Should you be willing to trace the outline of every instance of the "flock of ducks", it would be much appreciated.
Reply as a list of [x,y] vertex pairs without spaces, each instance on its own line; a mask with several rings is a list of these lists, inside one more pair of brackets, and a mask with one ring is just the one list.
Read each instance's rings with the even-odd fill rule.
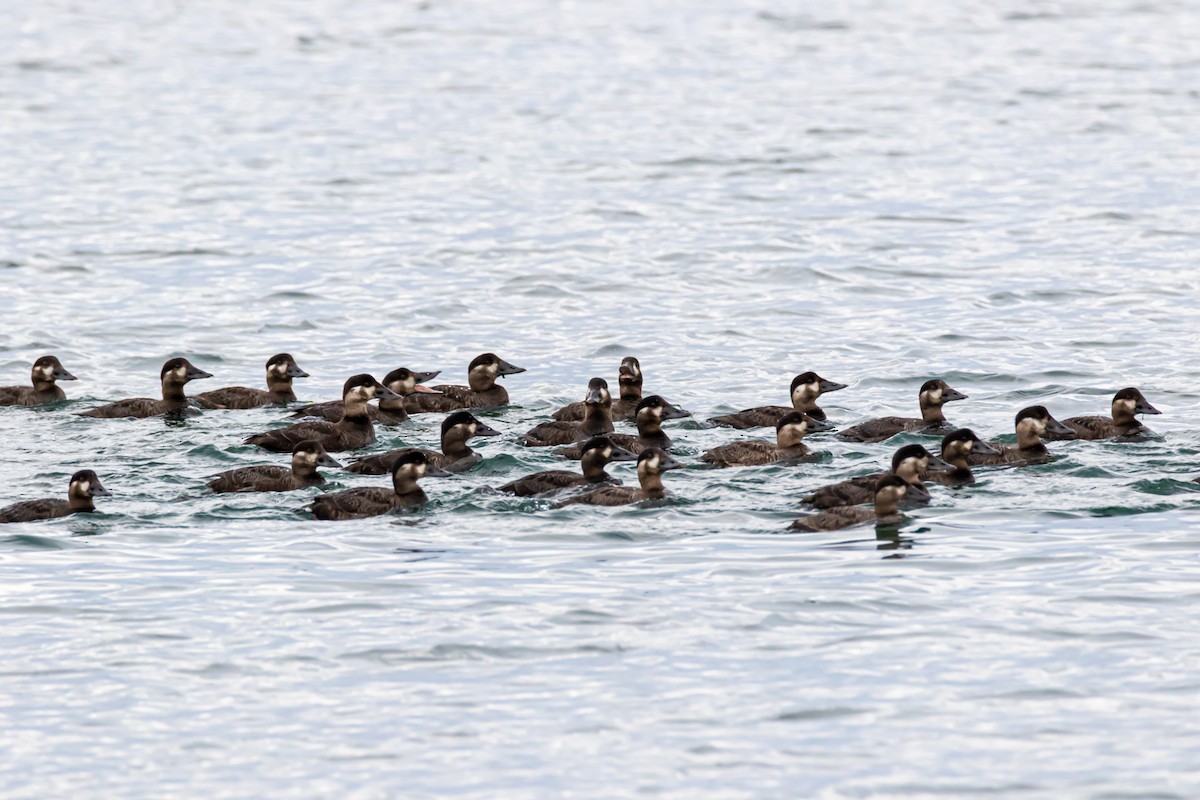
[[[306,508],[321,520],[359,519],[419,506],[428,500],[418,481],[466,471],[483,459],[469,444],[473,438],[502,435],[470,412],[509,405],[508,393],[496,380],[526,371],[488,352],[469,362],[467,385],[423,385],[440,374],[400,368],[386,375],[382,382],[364,373],[346,379],[340,399],[298,406],[292,380],[309,376],[288,353],[280,353],[266,362],[266,389],[235,386],[188,396],[184,388],[190,381],[214,377],[182,357],[165,361],[160,372],[162,398],[127,398],[78,413],[82,417],[102,419],[191,416],[207,410],[233,410],[272,406],[285,407],[296,421],[249,437],[243,442],[273,453],[290,453],[290,464],[247,466],[217,474],[205,485],[213,492],[278,492],[320,487],[326,482],[318,468],[343,468],[353,473],[391,476],[391,484],[317,494]],[[1041,405],[1022,409],[1015,417],[1016,444],[982,441],[972,430],[949,425],[942,406],[968,398],[941,380],[926,381],[918,391],[919,417],[891,416],[867,420],[836,433],[846,441],[880,442],[902,433],[942,437],[939,456],[917,443],[899,447],[886,471],[819,487],[802,499],[816,511],[794,521],[791,531],[824,531],[872,523],[894,524],[902,520],[901,508],[929,502],[928,481],[953,487],[974,483],[973,466],[1018,466],[1042,462],[1051,457],[1045,441],[1068,439],[1134,439],[1152,433],[1137,420],[1139,414],[1160,414],[1135,387],[1119,390],[1112,400],[1110,416],[1084,416],[1058,421]],[[498,487],[497,491],[518,496],[554,499],[556,506],[579,504],[615,506],[659,500],[667,495],[662,475],[685,465],[671,455],[672,442],[662,423],[692,415],[658,395],[643,396],[641,366],[634,356],[620,362],[616,399],[603,378],[592,378],[583,399],[557,410],[551,419],[518,436],[517,442],[528,447],[557,447],[556,454],[579,461],[581,469],[539,471]],[[717,468],[801,462],[815,458],[803,441],[808,434],[836,430],[816,401],[824,394],[848,387],[806,371],[792,379],[789,406],[760,406],[709,419],[710,424],[736,429],[775,428],[775,438],[737,440],[702,453],[699,461]],[[23,501],[0,509],[0,522],[25,522],[94,511],[94,497],[111,495],[93,470],[80,470],[71,477],[66,497]],[[329,453],[359,450],[376,442],[376,424],[397,425],[420,413],[443,413],[440,450],[406,447],[359,457],[344,466]],[[54,356],[44,356],[33,363],[30,386],[0,387],[0,406],[45,406],[67,399],[58,382],[77,380]],[[638,486],[623,486],[605,470],[612,462],[636,462]],[[637,434],[614,432],[617,423],[633,423]]]

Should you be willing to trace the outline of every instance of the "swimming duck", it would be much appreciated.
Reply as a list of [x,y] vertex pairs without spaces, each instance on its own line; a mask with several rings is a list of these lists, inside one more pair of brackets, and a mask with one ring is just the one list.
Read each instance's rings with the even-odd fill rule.
[[684,466],[660,448],[651,447],[645,449],[638,458],[637,472],[639,481],[639,488],[620,486],[605,486],[567,500],[559,505],[584,504],[603,506],[612,506],[625,505],[650,500],[660,500],[666,496],[661,473]]
[[825,509],[862,504],[872,502],[878,481],[889,474],[897,475],[907,483],[924,489],[923,480],[931,475],[952,470],[952,466],[942,459],[932,455],[925,447],[919,444],[911,444],[899,448],[893,455],[890,471],[861,476],[821,487],[802,498],[802,502],[819,509]]
[[831,531],[871,523],[889,525],[899,524],[904,518],[899,511],[899,503],[903,500],[913,503],[929,502],[929,494],[923,487],[908,483],[897,474],[887,474],[877,480],[873,494],[873,506],[839,506],[797,519],[790,525],[789,530],[808,532]]
[[918,419],[892,416],[869,420],[842,431],[838,435],[843,439],[862,442],[877,442],[885,440],[901,432],[912,432],[929,433],[938,432],[949,427],[942,411],[943,403],[967,399],[967,395],[957,391],[941,380],[931,380],[924,382],[919,391],[919,402],[922,416]]
[[300,441],[315,440],[321,443],[327,451],[335,452],[360,448],[376,441],[376,433],[367,411],[369,401],[376,398],[396,398],[396,394],[368,374],[360,374],[347,379],[343,388],[344,415],[337,423],[324,420],[309,420],[264,432],[245,439],[245,443],[255,445],[274,452],[290,452]]
[[280,353],[271,357],[265,365],[267,390],[238,386],[219,389],[198,394],[192,398],[205,409],[227,409],[240,410],[272,405],[284,405],[297,401],[292,386],[293,379],[310,377],[308,373],[301,369],[290,354]]
[[431,464],[423,451],[413,449],[406,452],[396,459],[392,469],[392,488],[356,488],[320,495],[309,505],[318,520],[351,520],[381,515],[397,510],[420,506],[427,502],[427,496],[417,483],[421,477],[444,477],[450,474]]
[[412,394],[406,398],[405,407],[409,413],[448,412],[465,408],[492,408],[507,405],[509,400],[507,391],[496,383],[496,378],[526,372],[524,368],[514,366],[492,353],[485,353],[475,358],[470,364],[468,370],[468,386],[454,385],[439,385],[431,387],[437,394],[430,393]]
[[[1153,435],[1152,431],[1135,418],[1137,414],[1157,415],[1162,413],[1151,405],[1137,388],[1129,387],[1119,391],[1114,395],[1111,405],[1111,417],[1098,416],[1084,416],[1074,417],[1063,420],[1063,424],[1074,431],[1078,440],[1097,440],[1111,438],[1129,438]],[[1054,440],[1056,436],[1050,436],[1049,439]]]
[[572,487],[593,484],[620,484],[604,470],[608,463],[619,461],[637,461],[637,455],[612,443],[608,437],[597,435],[582,445],[581,463],[582,473],[560,470],[541,471],[521,478],[499,487],[499,491],[522,497],[545,494]]
[[793,411],[803,411],[813,420],[826,421],[826,413],[815,403],[821,394],[847,388],[847,385],[824,379],[811,370],[795,376],[791,384],[790,393],[793,407],[775,406],[766,406],[750,408],[731,414],[716,417],[709,420],[713,424],[741,429],[757,427],[775,427],[781,417]]
[[1075,431],[1053,418],[1044,406],[1032,406],[1021,410],[1015,417],[1015,425],[1017,444],[991,443],[996,454],[984,454],[977,447],[967,458],[968,464],[975,466],[1008,464],[1013,465],[1035,463],[1048,460],[1050,453],[1043,443],[1043,439],[1049,434],[1065,439],[1075,439]]
[[776,428],[776,441],[755,440],[735,442],[712,449],[700,456],[700,461],[724,467],[758,465],[788,461],[793,462],[809,456],[811,451],[802,443],[803,437],[809,432],[811,424],[813,430],[828,430],[835,427],[826,421],[812,420],[803,412],[792,412],[780,418]]
[[25,522],[64,517],[76,513],[88,513],[96,511],[92,499],[98,496],[110,496],[111,494],[100,482],[95,472],[91,470],[81,470],[72,475],[69,485],[67,499],[48,498],[18,502],[0,509],[0,523]]
[[482,456],[470,448],[467,443],[474,436],[499,436],[500,432],[486,425],[467,411],[459,411],[446,416],[441,425],[441,451],[409,447],[401,448],[376,455],[362,457],[351,462],[347,469],[351,472],[365,474],[384,474],[390,472],[395,461],[405,453],[416,450],[424,453],[431,465],[452,472],[463,472],[482,460]]
[[989,456],[999,455],[999,450],[983,441],[970,429],[963,428],[952,432],[943,438],[941,446],[941,458],[953,468],[950,472],[939,471],[929,474],[929,479],[941,484],[956,487],[974,484],[975,479],[968,462],[968,457],[973,453]]
[[31,386],[14,386],[0,387],[0,406],[34,406],[48,404],[66,399],[65,393],[55,382],[59,380],[73,381],[78,379],[66,370],[54,355],[45,355],[34,362],[31,372]]
[[540,447],[567,444],[587,439],[593,436],[612,432],[614,428],[611,411],[612,401],[607,382],[603,378],[594,377],[589,381],[587,394],[584,401],[586,411],[582,421],[554,421],[540,424],[518,438],[518,443],[531,447]]
[[[661,428],[663,421],[690,417],[692,413],[670,403],[657,394],[642,398],[638,405],[635,417],[638,432],[636,436],[625,434],[609,434],[609,439],[616,445],[636,454],[640,454],[649,447],[657,447],[664,450],[670,449],[673,443]],[[555,454],[569,458],[581,458],[581,449],[578,444],[556,450]]]
[[293,450],[290,468],[276,465],[260,465],[243,467],[220,473],[205,485],[215,493],[248,492],[283,492],[323,485],[327,481],[318,471],[317,467],[342,467],[340,463],[333,459],[318,441],[310,440],[298,443]]
[[184,387],[190,380],[212,378],[211,374],[194,366],[185,358],[174,358],[165,362],[160,372],[162,399],[140,398],[125,399],[80,413],[79,416],[97,418],[147,418],[161,415],[182,416],[196,414],[196,410],[189,407]]
[[[637,358],[630,356],[623,359],[619,367],[618,383],[619,387],[619,398],[612,403],[612,416],[614,420],[633,420],[637,404],[642,398],[642,388],[643,380],[640,364]],[[583,421],[586,403],[581,401],[570,404],[553,413],[553,419],[561,421]]]
[[[415,372],[403,366],[387,374],[381,383],[398,395],[398,399],[381,399],[377,407],[368,405],[368,413],[372,421],[390,425],[399,424],[408,420],[409,416],[405,406],[405,398],[415,393],[438,394],[421,384],[436,377],[441,371]],[[345,409],[342,400],[335,400],[299,407],[291,416],[296,418],[311,417],[318,417],[334,422],[340,420]]]

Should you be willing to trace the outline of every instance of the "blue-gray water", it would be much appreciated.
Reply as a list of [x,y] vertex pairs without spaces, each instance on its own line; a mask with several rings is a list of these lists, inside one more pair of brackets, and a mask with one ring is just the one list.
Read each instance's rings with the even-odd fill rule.
[[[1188,798],[1200,795],[1200,580],[1198,325],[1200,11],[1185,2],[596,2],[120,2],[0,4],[0,384],[24,383],[33,358],[53,351],[79,378],[64,409],[0,409],[0,501],[61,494],[73,469],[93,466],[114,493],[93,517],[6,527],[0,539],[0,795],[7,797],[905,797]],[[939,375],[972,397],[947,412],[986,436],[1011,435],[1013,412],[1036,401],[1058,416],[1104,412],[1114,389],[1137,384],[1164,415],[1147,420],[1162,437],[1138,444],[1061,443],[1052,465],[986,474],[972,490],[942,490],[892,539],[869,530],[782,536],[805,488],[879,467],[897,444],[851,445],[813,436],[825,460],[801,466],[670,473],[676,500],[663,509],[557,509],[480,490],[555,461],[512,440],[629,353],[641,357],[648,388],[704,416],[786,398],[789,378],[807,368],[852,386],[824,404],[842,426],[879,413],[913,413],[918,383]],[[208,414],[186,425],[78,419],[69,413],[115,398],[156,394],[158,365],[178,353],[217,375],[193,388],[259,384],[267,355],[289,350],[314,377],[296,384],[304,399],[333,398],[347,374],[409,365],[460,383],[471,357],[489,349],[530,371],[506,381],[516,405],[487,419],[507,435],[481,445],[486,463],[459,479],[426,482],[433,503],[421,513],[339,525],[298,515],[307,494],[210,497],[204,478],[234,465],[279,461],[238,444],[279,417],[273,410]],[[745,434],[688,423],[671,427],[684,459]],[[433,444],[438,419],[423,416],[380,441]],[[328,472],[340,488],[383,480]]]

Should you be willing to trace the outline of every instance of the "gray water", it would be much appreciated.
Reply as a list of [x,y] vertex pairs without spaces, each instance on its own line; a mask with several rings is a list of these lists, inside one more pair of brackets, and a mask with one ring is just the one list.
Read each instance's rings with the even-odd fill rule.
[[[0,539],[0,796],[39,797],[919,797],[1188,798],[1200,795],[1200,544],[1198,342],[1200,11],[1187,2],[577,2],[101,2],[0,3],[0,384],[24,383],[33,358],[52,351],[80,378],[58,409],[0,409],[0,502],[62,494],[71,471],[92,466],[114,493],[93,516],[5,527]],[[842,427],[880,413],[914,414],[919,383],[938,375],[971,397],[946,412],[986,437],[1009,436],[1019,407],[1044,402],[1057,417],[1104,412],[1115,389],[1136,384],[1164,414],[1147,420],[1160,436],[1137,444],[1056,442],[1052,464],[983,474],[973,489],[942,489],[898,531],[783,535],[806,488],[880,468],[900,442],[857,446],[814,435],[818,463],[721,471],[688,468],[666,476],[675,499],[660,508],[566,509],[491,494],[485,488],[558,462],[513,440],[629,353],[641,357],[647,387],[697,413],[669,427],[683,460],[748,434],[701,425],[711,414],[785,400],[791,376],[809,368],[852,387],[824,398],[828,416]],[[529,370],[506,381],[515,405],[486,418],[506,436],[479,446],[487,460],[467,476],[425,483],[433,502],[421,512],[336,525],[300,513],[309,493],[211,497],[202,482],[223,468],[280,460],[238,443],[280,419],[277,410],[211,413],[189,422],[79,419],[70,413],[121,397],[155,395],[160,363],[179,353],[216,376],[194,390],[261,383],[263,361],[286,349],[314,376],[296,385],[304,399],[333,399],[348,374],[410,366],[462,383],[468,360],[488,349]],[[382,431],[378,447],[436,442],[437,417]],[[384,480],[329,471],[335,489]]]

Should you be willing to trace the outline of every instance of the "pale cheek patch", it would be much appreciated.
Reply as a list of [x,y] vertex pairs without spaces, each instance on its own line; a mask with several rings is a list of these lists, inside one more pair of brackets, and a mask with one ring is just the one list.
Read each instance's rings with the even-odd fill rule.
[[91,492],[90,483],[79,481],[75,481],[70,484],[70,490],[71,494],[86,496],[90,496]]

